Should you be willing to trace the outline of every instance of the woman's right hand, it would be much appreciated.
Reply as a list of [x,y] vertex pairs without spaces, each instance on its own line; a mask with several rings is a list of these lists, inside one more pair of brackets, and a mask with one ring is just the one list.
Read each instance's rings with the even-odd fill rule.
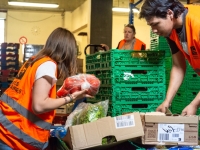
[[87,94],[87,90],[83,90],[81,91],[77,91],[71,94],[70,94],[74,102],[75,101],[79,99],[87,97],[90,98],[95,98],[92,96]]

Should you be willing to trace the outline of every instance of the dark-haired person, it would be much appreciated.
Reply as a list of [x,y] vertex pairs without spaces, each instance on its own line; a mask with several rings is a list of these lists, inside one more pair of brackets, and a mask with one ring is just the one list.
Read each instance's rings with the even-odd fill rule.
[[[186,58],[190,64],[198,75],[200,75],[200,17],[199,9],[200,11],[200,6],[196,5],[189,5],[185,6],[177,0],[145,0],[141,8],[140,18],[145,18],[147,24],[151,26],[153,32],[161,36],[166,37],[170,47],[172,55],[173,63],[170,76],[169,86],[167,92],[166,97],[164,101],[156,110],[159,111],[165,112],[165,108],[170,106],[172,101],[182,82],[186,71]],[[200,105],[200,91],[187,107],[186,106],[182,112],[182,115],[186,114],[189,115],[194,115],[197,109]],[[200,90],[200,84],[199,87]]]
[[[127,24],[129,25],[125,25],[124,30],[124,39],[120,41],[117,47],[117,49],[122,50],[145,50],[146,48],[146,44],[144,43],[140,40],[135,37],[136,31],[135,32],[135,27],[131,24]],[[101,44],[102,46],[106,48],[106,50],[109,50],[109,47],[105,44]]]
[[50,130],[55,113],[55,109],[61,106],[76,100],[86,97],[92,97],[89,95],[87,95],[85,90],[76,92],[72,94],[62,98],[56,98],[56,82],[58,78],[64,79],[72,75],[76,75],[76,52],[77,54],[76,45],[76,41],[73,34],[69,30],[62,28],[57,28],[52,32],[48,38],[44,47],[38,54],[30,58],[21,68],[15,79],[13,81],[8,89],[4,92],[0,98],[0,150],[42,150],[47,146]]

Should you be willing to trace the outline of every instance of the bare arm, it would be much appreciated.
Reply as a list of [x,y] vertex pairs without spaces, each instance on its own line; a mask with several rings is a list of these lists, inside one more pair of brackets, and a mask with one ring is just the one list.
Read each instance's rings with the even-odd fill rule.
[[[35,81],[32,91],[32,107],[33,111],[37,114],[44,113],[55,109],[58,108],[63,105],[67,103],[68,102],[70,102],[70,99],[67,95],[67,102],[66,102],[64,98],[60,98],[54,99],[49,97],[49,92],[52,86],[51,84],[52,82],[52,78],[48,76],[45,76]],[[74,101],[75,100],[85,97],[92,97],[86,94],[87,91],[83,91],[76,92],[72,94],[71,95]]]
[[165,107],[169,108],[168,107],[170,106],[173,99],[181,84],[184,78],[185,73],[186,69],[186,64],[184,56],[181,51],[178,52],[172,55],[173,63],[170,75],[169,87],[168,88],[165,100],[164,101],[156,110],[158,111],[165,112]]
[[179,88],[181,85],[185,75],[186,68],[186,64],[185,59],[181,51],[177,52],[176,54],[172,55],[173,64],[172,67],[170,75],[169,87],[168,88],[165,101],[166,101],[171,104],[172,101]]

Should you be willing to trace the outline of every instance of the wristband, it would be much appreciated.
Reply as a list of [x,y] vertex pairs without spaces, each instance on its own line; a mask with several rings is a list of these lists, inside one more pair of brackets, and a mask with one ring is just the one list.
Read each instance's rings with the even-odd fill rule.
[[68,101],[66,97],[63,97],[65,101],[65,105],[66,103],[67,105]]
[[70,98],[70,102],[74,101],[73,100],[72,96],[70,94],[66,95]]
[[63,97],[65,101],[65,104],[69,103],[73,101],[73,99],[70,94],[66,95],[70,98],[70,101],[68,101],[67,97]]

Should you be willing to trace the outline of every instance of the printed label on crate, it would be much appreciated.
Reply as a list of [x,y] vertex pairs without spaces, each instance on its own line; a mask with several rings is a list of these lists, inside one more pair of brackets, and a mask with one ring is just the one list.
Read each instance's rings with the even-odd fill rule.
[[183,142],[184,140],[184,124],[158,124],[158,139],[156,140],[161,141],[172,141],[170,142],[176,141],[176,142],[178,141]]
[[134,77],[134,75],[133,74],[128,72],[124,72],[124,80],[129,80],[131,76],[133,79]]
[[122,115],[124,116],[120,116],[114,117],[115,121],[115,124],[116,128],[123,128],[136,126],[135,125],[134,115]]

